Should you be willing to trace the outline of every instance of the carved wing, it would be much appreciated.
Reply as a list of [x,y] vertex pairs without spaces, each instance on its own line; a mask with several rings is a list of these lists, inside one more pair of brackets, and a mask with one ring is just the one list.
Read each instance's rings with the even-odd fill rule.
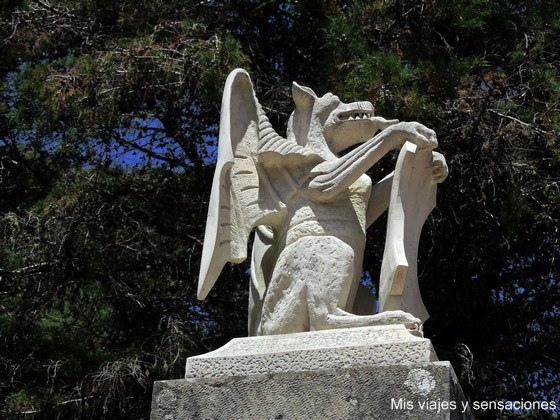
[[285,207],[272,188],[265,171],[257,162],[257,156],[259,137],[259,114],[263,114],[255,96],[250,78],[247,72],[241,69],[236,69],[229,76],[226,82],[222,102],[217,163],[213,181],[208,213],[198,286],[198,299],[203,300],[212,288],[226,262],[239,263],[247,258],[247,242],[251,231],[255,226],[262,225],[276,226],[285,212]]

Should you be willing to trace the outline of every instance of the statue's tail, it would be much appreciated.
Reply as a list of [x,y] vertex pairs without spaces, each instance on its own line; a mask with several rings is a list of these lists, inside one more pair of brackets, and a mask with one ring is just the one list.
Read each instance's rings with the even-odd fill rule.
[[417,149],[416,145],[406,142],[401,151],[395,168],[388,214],[388,221],[385,247],[381,271],[379,296],[380,312],[391,310],[402,310],[420,318],[423,322],[427,320],[429,316],[421,297],[418,283],[417,268],[417,259],[418,247],[421,231],[425,221],[436,204],[436,183],[432,180],[431,171],[432,153],[431,149]]
[[262,307],[265,295],[272,273],[274,266],[275,251],[274,246],[274,233],[271,228],[264,226],[258,226],[255,231],[255,234],[252,251],[251,268],[251,281],[249,299],[249,307],[248,328],[249,336],[257,335],[262,313]]

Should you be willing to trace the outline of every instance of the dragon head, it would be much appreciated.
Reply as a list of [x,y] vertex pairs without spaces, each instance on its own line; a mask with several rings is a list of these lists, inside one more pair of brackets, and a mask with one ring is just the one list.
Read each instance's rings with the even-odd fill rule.
[[296,108],[288,124],[288,138],[292,137],[298,144],[305,146],[326,147],[331,152],[336,154],[352,146],[363,142],[373,137],[376,132],[398,122],[397,120],[388,120],[374,115],[374,108],[371,102],[365,101],[348,103],[344,103],[335,95],[329,93],[319,98],[311,88],[301,86],[294,82],[292,92]]

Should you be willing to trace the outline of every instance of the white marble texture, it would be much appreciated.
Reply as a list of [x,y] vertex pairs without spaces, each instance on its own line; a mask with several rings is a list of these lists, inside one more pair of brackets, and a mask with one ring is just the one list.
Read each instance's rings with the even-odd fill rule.
[[212,378],[234,376],[243,376],[295,371],[300,372],[351,368],[393,364],[434,362],[438,360],[430,341],[412,333],[402,325],[381,326],[328,330],[304,333],[238,338],[234,339],[224,346],[212,352],[188,358],[186,366],[186,378]]
[[[255,95],[249,75],[239,68],[228,76],[223,96],[217,166],[211,196],[200,272],[198,298],[204,299],[214,284],[226,262],[238,263],[247,258],[247,245],[251,231],[256,230],[252,259],[251,292],[249,311],[249,335],[270,335],[376,325],[401,324],[416,331],[428,316],[418,289],[416,266],[418,239],[425,220],[435,204],[436,185],[447,176],[447,167],[442,155],[433,151],[438,145],[435,132],[417,122],[401,122],[375,116],[373,105],[367,101],[344,103],[332,93],[319,97],[309,88],[294,83],[292,88],[295,110],[289,120],[286,138],[279,136],[271,126]],[[367,229],[386,209],[389,213],[388,232],[380,282],[380,314],[357,314],[359,287]],[[375,183],[364,173],[395,148],[401,152],[394,172]]]

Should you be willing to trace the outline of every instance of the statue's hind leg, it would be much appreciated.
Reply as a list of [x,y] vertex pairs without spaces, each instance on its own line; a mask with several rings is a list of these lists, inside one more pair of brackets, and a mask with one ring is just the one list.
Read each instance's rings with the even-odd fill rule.
[[299,270],[304,260],[303,256],[304,250],[298,241],[285,248],[277,259],[263,303],[260,321],[257,333],[259,335],[268,335],[292,333],[309,331],[309,320],[307,308],[306,286],[305,281]]
[[401,311],[389,311],[381,314],[361,316],[350,313],[339,308],[339,296],[347,292],[342,288],[349,287],[354,278],[354,250],[348,245],[336,237],[324,236],[303,239],[308,257],[308,274],[306,278],[308,307],[310,326],[310,330],[318,330],[392,324],[404,324],[408,328],[416,330],[420,328],[420,320],[409,314]]
[[382,314],[363,316],[351,314],[339,308],[340,294],[348,292],[342,289],[349,287],[353,279],[354,253],[353,249],[341,240],[331,236],[316,236],[301,239],[286,248],[280,255],[271,280],[263,306],[260,333],[264,335],[289,333],[303,331],[391,324],[403,324],[412,329],[419,329],[420,320],[402,311],[389,311]]

